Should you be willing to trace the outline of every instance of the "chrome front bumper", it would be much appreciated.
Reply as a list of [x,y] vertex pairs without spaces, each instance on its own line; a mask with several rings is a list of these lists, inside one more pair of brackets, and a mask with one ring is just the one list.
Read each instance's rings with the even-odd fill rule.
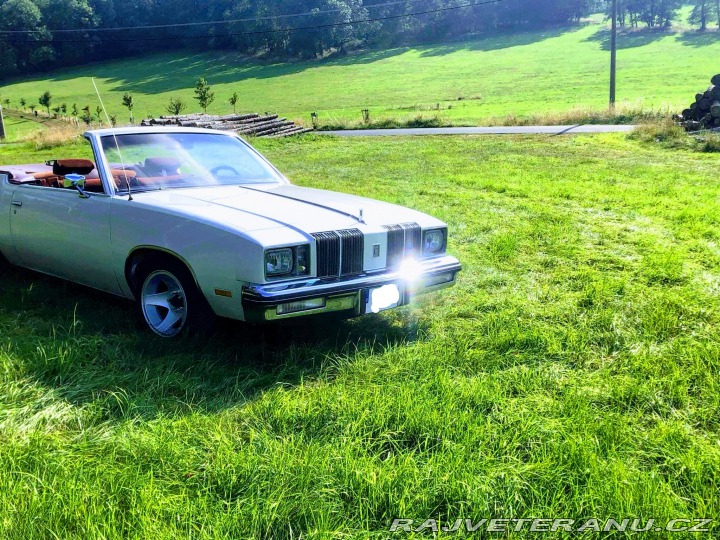
[[[370,290],[388,285],[397,285],[400,292],[400,306],[409,303],[413,296],[455,285],[457,274],[462,268],[460,262],[451,255],[420,261],[405,269],[389,272],[370,273],[344,278],[313,278],[291,283],[258,285],[250,284],[242,288],[242,303],[246,321],[261,322],[334,312],[340,312],[349,317],[361,315],[368,312],[367,302]],[[324,298],[324,306],[284,313],[280,311],[290,303]]]

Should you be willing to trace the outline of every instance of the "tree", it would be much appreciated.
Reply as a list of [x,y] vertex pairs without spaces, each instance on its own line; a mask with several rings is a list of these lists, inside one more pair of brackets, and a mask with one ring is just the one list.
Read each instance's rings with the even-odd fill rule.
[[67,114],[67,106],[64,102],[60,107],[62,113],[65,115]]
[[[618,24],[623,27],[628,25],[633,28],[637,28],[641,21],[651,28],[655,27],[670,26],[683,2],[682,0],[618,0]],[[608,7],[611,3],[611,0],[607,0]]]
[[24,111],[27,103],[25,99],[23,98],[20,99],[20,104],[23,109]]
[[48,39],[52,37],[47,31],[40,8],[31,0],[5,0],[0,3],[0,30],[7,31],[31,31],[30,37],[21,44],[14,44],[0,39],[0,79],[18,72],[22,73],[39,68],[37,61],[42,55],[37,52],[45,47],[39,41]]
[[647,24],[648,27],[666,27],[670,26],[673,19],[676,15],[683,2],[682,0],[637,0],[632,3],[638,5],[639,19]]
[[182,111],[186,109],[186,105],[180,98],[176,98],[172,97],[170,100],[166,110],[169,114],[174,115],[179,115]]
[[134,122],[133,113],[134,101],[133,97],[129,92],[125,92],[122,99],[122,104],[129,110],[130,116],[130,121],[132,125]]
[[231,97],[230,96],[229,102],[233,107],[233,112],[235,115],[236,111],[236,106],[239,100],[239,96],[237,92],[234,92]]
[[3,101],[7,108],[9,108],[10,104],[10,100],[9,98],[5,98]]
[[110,115],[110,121],[113,127],[115,127],[117,123],[117,116],[115,115]]
[[204,112],[207,113],[207,109],[209,105],[213,102],[215,97],[211,87],[205,79],[201,77],[196,81],[195,88],[195,98],[203,109]]
[[75,117],[77,117],[79,114],[78,108],[76,103],[73,103],[71,111],[71,115]]
[[717,11],[720,4],[720,0],[695,0],[693,8],[688,21],[694,24],[698,24],[701,31],[705,31],[712,18],[716,17],[718,15]]
[[92,121],[92,116],[90,112],[90,107],[91,106],[87,105],[81,110],[83,110],[83,114],[80,118],[88,125],[90,125]]
[[97,105],[95,110],[96,116],[99,121],[103,120],[102,119],[102,114],[103,110],[101,106],[99,105]]
[[50,113],[50,109],[52,98],[51,94],[49,91],[45,91],[40,97],[38,100],[39,104],[47,109],[48,116]]
[[36,107],[37,109],[36,105],[32,104],[30,104],[29,107],[34,114]]

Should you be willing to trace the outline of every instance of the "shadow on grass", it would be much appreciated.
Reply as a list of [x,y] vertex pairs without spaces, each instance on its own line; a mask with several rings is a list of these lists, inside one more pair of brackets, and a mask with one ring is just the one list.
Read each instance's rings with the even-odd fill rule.
[[[64,70],[55,73],[50,80],[57,82],[72,80],[82,76],[106,78],[115,92],[134,92],[146,94],[158,94],[192,88],[197,78],[203,76],[213,84],[227,84],[253,79],[269,79],[292,75],[312,69],[335,66],[367,65],[403,54],[412,48],[407,46],[399,46],[382,50],[374,50],[334,56],[318,60],[300,61],[272,61],[243,55],[235,52],[219,51],[208,52],[191,50],[175,53],[160,53],[126,58],[84,67]],[[440,56],[463,50],[478,51],[491,51],[531,44],[555,37],[579,27],[572,26],[547,30],[518,33],[508,33],[483,36],[452,43],[438,44],[412,45],[413,49],[419,50],[422,57]],[[37,80],[45,80],[48,75],[39,75]]]
[[224,320],[213,335],[191,336],[175,340],[160,339],[143,327],[131,303],[69,283],[14,268],[6,268],[0,272],[0,347],[9,354],[15,370],[45,394],[49,392],[62,401],[99,410],[104,420],[151,418],[221,411],[255,400],[263,393],[276,387],[293,386],[305,381],[331,377],[357,358],[417,339],[423,329],[417,321],[411,321],[401,312],[344,321],[329,318],[262,326],[256,326]]
[[713,30],[685,32],[679,36],[679,40],[683,45],[693,47],[703,47],[720,42],[720,31],[713,29]]
[[420,56],[425,57],[441,56],[459,51],[495,51],[520,46],[529,45],[557,37],[570,31],[578,29],[580,27],[574,26],[549,29],[540,31],[517,33],[502,33],[486,36],[481,36],[473,40],[447,44],[433,45],[426,45],[418,48],[422,51]]
[[[674,31],[665,29],[645,28],[634,30],[619,30],[617,44],[618,49],[627,49],[645,46],[669,36],[675,35]],[[604,29],[593,34],[584,41],[591,42],[600,42],[602,50],[610,51],[611,31]]]
[[[150,95],[193,88],[198,77],[203,76],[213,84],[223,84],[240,82],[253,79],[268,79],[292,75],[313,69],[330,66],[340,66],[369,64],[404,53],[408,48],[399,47],[386,50],[328,57],[324,59],[305,61],[271,61],[227,51],[216,51],[209,53],[202,51],[189,51],[174,53],[161,53],[126,58],[109,63],[105,62],[79,69],[68,69],[55,73],[50,80],[57,82],[73,80],[79,77],[105,77],[115,92],[136,92]],[[43,76],[37,79],[44,80]]]

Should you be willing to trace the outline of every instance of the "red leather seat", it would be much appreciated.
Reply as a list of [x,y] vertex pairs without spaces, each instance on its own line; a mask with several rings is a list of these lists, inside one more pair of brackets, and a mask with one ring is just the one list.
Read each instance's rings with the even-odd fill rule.
[[38,184],[44,187],[53,187],[55,188],[62,187],[62,178],[53,172],[45,172],[35,173],[31,176],[36,180]]
[[[110,170],[116,189],[126,190],[128,182],[131,182],[136,176],[136,172],[128,170]],[[102,182],[97,173],[91,175],[86,177],[85,184],[85,190],[89,192],[100,193],[104,193]]]
[[[64,159],[52,161],[53,171],[39,172],[31,175],[39,186],[57,188],[64,188],[64,176],[68,174],[80,174],[85,176],[85,190],[94,193],[103,193],[104,189],[93,162],[86,159]],[[126,190],[129,182],[133,182],[137,175],[136,171],[130,170],[115,169],[110,171],[116,188]],[[157,167],[167,167],[175,164],[179,168],[179,162],[172,158],[157,158],[158,162],[151,164]]]

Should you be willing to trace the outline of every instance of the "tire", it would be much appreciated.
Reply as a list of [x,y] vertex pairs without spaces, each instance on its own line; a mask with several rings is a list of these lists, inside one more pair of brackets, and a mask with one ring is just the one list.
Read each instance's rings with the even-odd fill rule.
[[191,274],[183,264],[168,258],[157,261],[148,261],[138,268],[138,290],[136,291],[137,307],[148,328],[157,335],[164,338],[174,338],[184,334],[201,333],[209,332],[214,326],[216,317],[207,301],[197,287]]
[[10,271],[12,267],[11,263],[6,259],[2,253],[1,251],[0,254],[0,274],[4,275]]

